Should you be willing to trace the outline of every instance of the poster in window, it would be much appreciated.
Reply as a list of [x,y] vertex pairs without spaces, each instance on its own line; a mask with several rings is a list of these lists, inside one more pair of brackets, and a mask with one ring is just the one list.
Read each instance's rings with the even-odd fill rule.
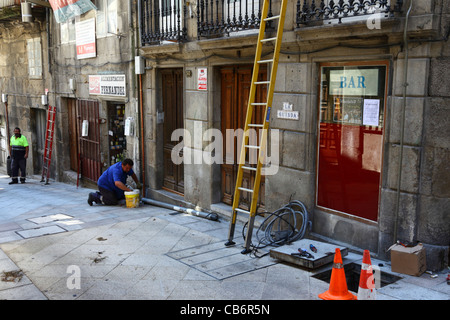
[[85,21],[76,22],[75,26],[76,32],[76,46],[77,56],[78,60],[83,59],[96,57],[96,40],[95,29],[95,19],[83,20]]
[[95,5],[91,1],[87,0],[48,0],[54,12],[55,19],[57,23],[63,23],[77,16],[79,16],[93,9],[97,9]]

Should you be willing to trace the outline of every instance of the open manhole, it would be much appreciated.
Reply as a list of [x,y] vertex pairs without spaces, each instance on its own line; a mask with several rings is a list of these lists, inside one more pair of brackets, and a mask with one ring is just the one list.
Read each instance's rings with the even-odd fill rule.
[[[361,270],[361,265],[356,263],[351,263],[344,265],[344,269],[347,283],[348,290],[355,292],[357,292],[359,287],[360,276]],[[402,278],[386,272],[381,271],[377,266],[373,266],[373,272],[375,280],[375,284],[377,289],[394,283]],[[311,277],[330,283],[332,269],[324,271]],[[381,278],[379,275],[381,272]]]

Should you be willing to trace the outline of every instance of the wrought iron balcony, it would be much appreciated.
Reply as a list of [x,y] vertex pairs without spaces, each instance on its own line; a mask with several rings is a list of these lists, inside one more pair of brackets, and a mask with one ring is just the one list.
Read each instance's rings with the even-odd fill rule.
[[142,0],[140,12],[141,18],[140,24],[141,30],[141,41],[143,46],[150,45],[159,44],[165,41],[176,42],[180,42],[185,41],[187,32],[186,27],[186,6],[183,0]]
[[[259,29],[262,6],[262,0],[198,0],[197,9],[197,24],[198,38],[205,37],[211,37],[228,35],[232,32],[254,29]],[[272,16],[272,1],[271,3],[269,13],[269,17]]]
[[320,23],[324,24],[329,23],[335,23],[339,24],[348,21],[356,20],[361,17],[363,18],[376,13],[385,15],[392,18],[396,12],[401,12],[403,4],[403,0],[341,0],[337,1],[329,0],[297,0],[297,12],[296,23],[298,28],[309,24]]

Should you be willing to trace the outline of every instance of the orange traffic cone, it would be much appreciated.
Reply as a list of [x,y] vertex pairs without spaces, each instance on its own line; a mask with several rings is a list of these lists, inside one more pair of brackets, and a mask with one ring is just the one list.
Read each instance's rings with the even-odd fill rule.
[[323,293],[318,295],[320,299],[327,300],[356,300],[356,296],[348,291],[344,268],[341,255],[340,249],[336,247],[333,267],[331,277],[329,290]]
[[376,300],[375,282],[370,258],[370,254],[369,250],[364,250],[360,279],[357,298],[360,300]]

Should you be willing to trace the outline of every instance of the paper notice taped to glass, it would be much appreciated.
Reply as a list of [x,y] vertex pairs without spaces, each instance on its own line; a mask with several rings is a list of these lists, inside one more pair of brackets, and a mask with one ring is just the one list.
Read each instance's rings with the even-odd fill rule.
[[378,126],[379,124],[380,101],[379,99],[378,99],[364,99],[363,114],[363,125]]

